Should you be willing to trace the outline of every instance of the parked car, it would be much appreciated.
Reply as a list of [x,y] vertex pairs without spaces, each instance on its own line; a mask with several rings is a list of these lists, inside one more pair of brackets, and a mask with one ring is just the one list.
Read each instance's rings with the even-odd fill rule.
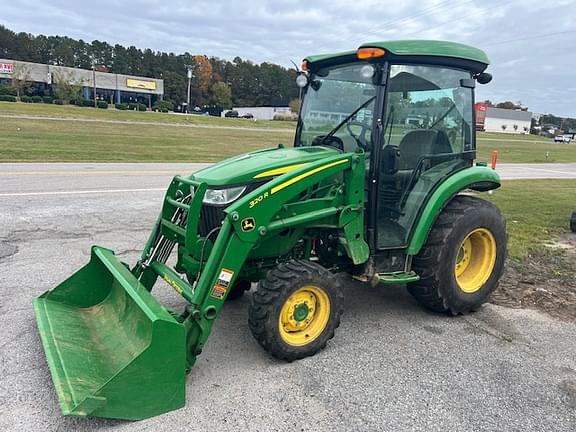
[[563,135],[558,135],[554,137],[554,142],[567,143],[571,142],[570,141],[570,137]]
[[238,112],[234,110],[230,110],[225,113],[224,116],[228,118],[238,118],[239,114]]
[[249,119],[253,119],[254,117],[252,113],[247,113],[243,115],[242,114],[242,118]]

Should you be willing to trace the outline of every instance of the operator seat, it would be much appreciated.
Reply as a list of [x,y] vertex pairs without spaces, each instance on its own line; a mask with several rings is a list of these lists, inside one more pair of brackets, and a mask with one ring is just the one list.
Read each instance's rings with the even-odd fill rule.
[[[420,159],[426,155],[431,155],[452,153],[452,150],[449,139],[445,131],[432,129],[422,129],[418,130],[413,130],[404,135],[399,145],[399,172],[402,172],[411,171],[416,168]],[[439,162],[431,160],[430,166]]]
[[[405,190],[414,170],[423,156],[452,153],[452,150],[449,139],[445,131],[432,129],[419,129],[410,131],[403,137],[398,147],[398,162],[397,169],[390,174],[382,173],[381,175],[380,202],[381,208],[390,210],[394,214],[399,215],[401,211],[399,204],[400,199],[405,192]],[[424,170],[446,160],[441,158],[430,159],[425,162]]]

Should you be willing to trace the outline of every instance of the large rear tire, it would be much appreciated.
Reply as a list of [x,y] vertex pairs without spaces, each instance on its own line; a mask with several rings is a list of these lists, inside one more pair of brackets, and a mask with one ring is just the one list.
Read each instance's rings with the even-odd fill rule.
[[576,211],[574,211],[571,216],[570,227],[571,231],[575,233],[576,233]]
[[426,244],[414,259],[412,268],[420,275],[420,280],[408,286],[409,291],[421,305],[433,311],[455,315],[468,313],[476,310],[486,301],[488,296],[496,289],[504,267],[507,240],[505,220],[496,206],[486,201],[475,197],[460,195],[454,198],[442,211],[429,234]]
[[333,274],[318,264],[302,260],[295,260],[280,264],[266,275],[266,278],[260,281],[256,290],[253,294],[249,312],[249,326],[254,337],[263,348],[276,358],[291,361],[313,355],[325,347],[328,340],[334,336],[335,329],[339,326],[341,314],[343,310],[343,295],[338,281]]

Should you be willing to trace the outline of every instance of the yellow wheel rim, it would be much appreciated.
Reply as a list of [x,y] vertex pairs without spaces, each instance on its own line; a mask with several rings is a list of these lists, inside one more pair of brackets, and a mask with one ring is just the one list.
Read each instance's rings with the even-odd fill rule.
[[496,242],[494,237],[490,231],[484,228],[478,228],[468,234],[461,245],[456,258],[455,269],[455,274],[457,282],[461,290],[467,293],[474,293],[481,289],[491,275],[495,265],[496,259]]
[[293,346],[303,346],[309,344],[320,336],[326,327],[328,323],[330,315],[330,301],[328,296],[325,291],[318,287],[313,285],[306,285],[293,293],[286,301],[282,307],[279,318],[279,324],[280,334],[284,342]]

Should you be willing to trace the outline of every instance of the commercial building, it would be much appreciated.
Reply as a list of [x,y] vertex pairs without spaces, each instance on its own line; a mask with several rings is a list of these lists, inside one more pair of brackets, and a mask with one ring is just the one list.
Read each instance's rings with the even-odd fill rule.
[[10,84],[13,79],[34,83],[45,92],[51,93],[55,90],[59,82],[65,82],[76,85],[81,86],[84,98],[93,100],[94,88],[96,89],[96,97],[111,103],[132,102],[140,102],[150,106],[158,100],[162,100],[164,91],[164,84],[162,79],[151,78],[111,73],[94,70],[90,70],[11,60],[7,59],[0,59],[0,83]]
[[484,103],[476,103],[476,129],[481,131],[518,134],[529,134],[531,126],[532,113],[528,111],[505,109],[492,107],[488,106]]

